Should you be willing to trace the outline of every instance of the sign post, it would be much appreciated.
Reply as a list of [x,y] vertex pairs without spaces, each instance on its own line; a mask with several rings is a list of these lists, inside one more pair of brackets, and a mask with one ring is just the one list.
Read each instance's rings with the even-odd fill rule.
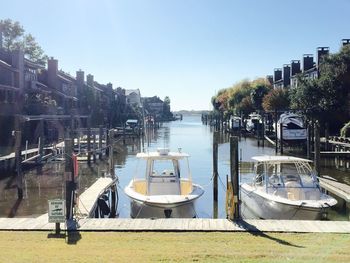
[[64,223],[66,219],[65,212],[65,200],[57,199],[55,200],[50,200],[48,201],[49,205],[48,219],[49,223],[56,223],[55,232],[58,236],[60,233],[60,223]]

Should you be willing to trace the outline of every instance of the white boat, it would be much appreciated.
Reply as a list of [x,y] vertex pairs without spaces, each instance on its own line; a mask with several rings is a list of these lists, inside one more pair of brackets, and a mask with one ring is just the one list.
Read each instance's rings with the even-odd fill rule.
[[277,137],[280,141],[281,137],[281,124],[282,126],[282,136],[284,141],[288,143],[295,143],[302,142],[306,141],[307,137],[307,129],[304,124],[303,118],[299,115],[294,113],[282,113],[277,123]]
[[319,184],[314,172],[310,166],[311,160],[287,156],[260,156],[251,158],[256,161],[255,168],[255,177],[252,183],[242,183],[240,186],[241,199],[243,204],[242,209],[242,214],[244,214],[243,207],[249,211],[255,217],[263,219],[282,219],[305,220],[311,220],[322,219],[326,217],[328,209],[338,203],[334,198],[321,192]]
[[124,190],[126,194],[131,200],[131,209],[130,216],[133,218],[191,218],[196,217],[196,213],[194,205],[195,200],[199,198],[204,192],[203,188],[197,184],[193,184],[189,167],[188,160],[189,155],[180,151],[176,152],[171,152],[167,149],[159,149],[155,152],[138,153],[136,157],[145,160],[146,164],[144,178],[133,178]]
[[237,116],[231,116],[229,122],[229,127],[231,130],[235,130],[241,128],[241,118]]
[[253,132],[257,130],[258,126],[262,124],[262,118],[260,114],[255,113],[251,113],[246,121],[246,130],[249,132]]

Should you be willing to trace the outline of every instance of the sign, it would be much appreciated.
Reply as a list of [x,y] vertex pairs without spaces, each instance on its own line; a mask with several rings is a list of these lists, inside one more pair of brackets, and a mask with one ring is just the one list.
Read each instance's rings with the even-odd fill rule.
[[48,201],[49,205],[49,209],[48,216],[49,223],[64,223],[66,219],[65,214],[65,200],[55,199],[57,200],[50,200]]

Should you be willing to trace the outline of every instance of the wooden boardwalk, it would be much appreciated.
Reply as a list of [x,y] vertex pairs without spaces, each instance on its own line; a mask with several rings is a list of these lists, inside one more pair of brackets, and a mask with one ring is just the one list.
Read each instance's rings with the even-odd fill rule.
[[350,185],[349,185],[335,181],[330,179],[320,177],[319,180],[321,188],[325,189],[326,190],[339,197],[347,202],[350,202]]
[[[178,232],[260,232],[278,232],[301,233],[346,233],[350,234],[350,221],[306,221],[284,220],[244,220],[233,222],[226,219],[203,219],[199,218],[197,219],[80,219],[77,226],[71,225],[71,229],[82,231],[147,231]],[[26,231],[30,230],[35,231],[54,231],[55,227],[55,223],[49,223],[47,218],[42,216],[38,218],[0,218],[0,230],[5,231]],[[62,229],[66,229],[66,226],[61,225]]]
[[78,209],[80,216],[85,217],[93,217],[94,211],[96,207],[98,197],[107,189],[113,185],[116,181],[109,177],[104,177],[106,178],[98,178],[98,180],[81,194],[78,199]]

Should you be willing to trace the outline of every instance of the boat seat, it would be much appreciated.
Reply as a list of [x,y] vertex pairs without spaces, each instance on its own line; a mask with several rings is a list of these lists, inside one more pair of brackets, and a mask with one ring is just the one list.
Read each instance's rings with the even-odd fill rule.
[[148,194],[151,195],[179,195],[180,193],[180,183],[178,179],[174,176],[168,176],[161,175],[157,176],[154,176],[150,177],[148,187]]
[[289,181],[285,183],[285,185],[287,192],[287,198],[290,200],[305,200],[305,194],[302,187],[300,183],[296,181]]

